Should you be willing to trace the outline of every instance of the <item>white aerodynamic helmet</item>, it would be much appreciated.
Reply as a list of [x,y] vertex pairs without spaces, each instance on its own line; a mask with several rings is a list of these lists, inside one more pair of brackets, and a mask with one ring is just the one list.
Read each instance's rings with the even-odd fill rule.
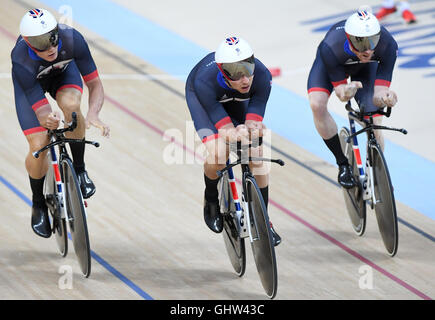
[[353,49],[357,50],[359,52],[363,52],[369,50],[374,50],[378,43],[380,38],[381,28],[378,19],[366,8],[360,8],[357,12],[353,14],[346,20],[345,25],[345,32],[348,39]]
[[49,48],[58,44],[58,24],[56,18],[48,11],[44,9],[31,9],[23,17],[20,24],[20,34],[26,42],[33,50],[40,51],[48,50]]
[[253,51],[249,44],[244,39],[235,37],[228,37],[219,46],[215,53],[215,61],[219,69],[228,80],[236,81],[244,76],[249,77],[254,74],[255,62]]

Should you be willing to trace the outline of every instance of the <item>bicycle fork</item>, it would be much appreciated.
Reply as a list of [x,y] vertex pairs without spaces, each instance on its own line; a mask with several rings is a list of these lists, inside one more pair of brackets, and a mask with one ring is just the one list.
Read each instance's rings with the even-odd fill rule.
[[55,197],[57,197],[57,201],[59,205],[60,213],[60,218],[65,218],[66,214],[65,213],[65,202],[66,204],[65,193],[63,192],[64,188],[64,185],[62,181],[58,162],[54,147],[52,146],[50,149],[51,164],[53,168],[55,180],[56,182],[56,190]]
[[[249,213],[249,209],[246,202],[242,199],[243,204],[244,202],[244,211],[242,210],[240,201],[236,185],[236,183],[232,168],[229,168],[227,172],[228,172],[228,178],[235,206],[236,210],[236,215],[235,219],[237,223],[237,227],[241,238],[245,238],[249,236],[252,240],[251,233],[247,230],[250,228]],[[244,220],[246,216],[246,221]]]
[[[370,151],[368,147],[366,158],[366,172],[364,172],[361,155],[356,134],[352,139],[352,144],[353,152],[359,172],[359,181],[362,188],[363,195],[363,200],[371,201],[371,206],[376,203],[376,198],[374,192],[373,193],[374,188],[373,169],[371,165],[370,157],[369,153]],[[349,119],[351,131],[352,135],[356,133],[355,121],[353,119]]]

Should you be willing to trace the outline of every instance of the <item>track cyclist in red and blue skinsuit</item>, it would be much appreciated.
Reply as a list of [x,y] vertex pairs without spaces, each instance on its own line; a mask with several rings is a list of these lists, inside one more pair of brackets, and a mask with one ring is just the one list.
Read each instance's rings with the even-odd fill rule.
[[[13,81],[17,116],[21,127],[29,145],[29,152],[25,161],[26,169],[29,175],[32,192],[32,217],[31,222],[32,228],[37,235],[48,238],[51,234],[48,212],[43,193],[43,188],[45,176],[48,169],[48,163],[45,151],[37,160],[31,154],[49,143],[47,129],[56,129],[60,122],[60,113],[56,111],[54,113],[44,93],[48,92],[63,112],[66,124],[71,122],[73,111],[77,114],[77,127],[74,131],[66,134],[68,138],[85,140],[85,129],[92,125],[100,128],[104,137],[109,135],[109,127],[99,119],[99,113],[102,107],[104,99],[104,91],[94,62],[86,42],[83,37],[77,30],[62,24],[58,24],[55,18],[49,11],[42,9],[34,9],[27,12],[22,19],[20,25],[20,35],[11,53],[12,65],[12,77]],[[88,198],[95,193],[95,186],[88,176],[84,161],[85,143],[80,143],[70,144],[75,170],[78,176],[83,197]],[[83,89],[82,76],[89,90],[89,109],[85,119],[81,112],[80,106]]]
[[[229,154],[229,142],[249,140],[250,136],[261,136],[265,127],[262,122],[271,89],[271,75],[268,69],[255,57],[249,44],[243,39],[235,37],[230,37],[223,41],[216,52],[210,53],[199,62],[189,74],[186,85],[186,99],[194,125],[208,152],[204,165],[205,192],[204,199],[204,218],[207,225],[213,232],[220,233],[223,228],[223,219],[219,209],[217,184],[219,180],[216,171],[224,168]],[[268,191],[269,177],[268,172],[262,172],[261,168],[263,164],[251,164],[258,184],[266,205],[268,204]],[[258,146],[251,151],[251,156],[258,156],[262,154],[262,146]],[[281,242],[281,238],[271,226],[275,246]],[[255,174],[255,169],[259,169],[261,173]]]
[[[337,125],[327,109],[327,105],[330,95],[334,90],[339,100],[345,102],[354,97],[360,107],[364,107],[365,112],[374,112],[385,106],[392,107],[397,103],[397,95],[390,88],[394,66],[397,57],[398,47],[396,42],[388,31],[380,25],[376,17],[366,8],[362,8],[347,19],[339,22],[332,26],[318,47],[316,57],[309,75],[307,88],[309,100],[316,128],[325,143],[334,155],[339,168],[338,181],[343,188],[353,188],[356,184],[348,160],[342,151],[338,135]],[[375,131],[379,143],[383,146],[382,135],[380,131]],[[382,116],[375,117],[375,124],[381,124]]]

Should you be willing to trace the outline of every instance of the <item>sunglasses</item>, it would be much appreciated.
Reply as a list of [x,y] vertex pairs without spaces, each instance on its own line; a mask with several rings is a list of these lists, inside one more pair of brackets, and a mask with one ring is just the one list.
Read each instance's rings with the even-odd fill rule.
[[249,77],[253,76],[255,68],[255,61],[254,56],[252,56],[248,58],[239,62],[229,63],[223,63],[219,64],[221,70],[229,79],[233,81],[237,81],[244,77]]
[[37,36],[33,36],[23,37],[29,46],[34,50],[39,52],[43,52],[48,50],[52,47],[56,47],[59,43],[58,27],[56,27],[56,28],[49,32],[42,35]]

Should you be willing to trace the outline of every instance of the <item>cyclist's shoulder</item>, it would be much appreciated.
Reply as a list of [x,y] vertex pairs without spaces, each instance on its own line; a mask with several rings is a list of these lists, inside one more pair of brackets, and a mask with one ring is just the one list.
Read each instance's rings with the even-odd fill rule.
[[11,58],[13,61],[19,59],[27,53],[27,49],[28,47],[24,40],[21,36],[19,36],[16,41],[15,45],[11,51]]
[[191,72],[191,77],[193,81],[199,83],[212,81],[212,79],[215,79],[218,69],[214,59],[214,53],[209,53],[195,65]]
[[272,76],[270,71],[259,59],[255,58],[255,65],[254,76],[252,84],[252,88],[251,92],[255,92],[260,88],[267,87],[271,86]]
[[390,32],[383,26],[381,28],[380,44],[382,44],[391,47],[398,47],[396,40],[394,38]]
[[82,34],[79,31],[72,27],[64,24],[59,24],[59,36],[62,41],[63,46],[79,46],[84,43],[86,43],[86,41]]
[[346,37],[345,32],[345,21],[347,20],[341,20],[332,25],[326,33],[322,42],[330,45],[335,43],[344,41]]
[[217,67],[215,62],[214,53],[215,52],[211,52],[204,57],[196,64],[195,68],[199,70],[204,73],[207,73],[216,71]]
[[16,46],[12,49],[11,53],[12,71],[14,72],[19,70],[15,76],[28,76],[28,74],[23,75],[25,70],[31,73],[35,73],[35,71],[40,64],[40,58],[33,52],[30,49],[22,38],[21,35],[17,41]]
[[79,37],[79,36],[83,37],[82,35],[78,30],[71,26],[64,24],[59,24],[58,27],[59,32],[59,36],[64,37]]
[[398,45],[396,41],[386,28],[382,27],[381,28],[381,33],[380,40],[375,50],[375,56],[381,61],[388,60],[394,57],[397,57],[398,49]]
[[257,75],[268,76],[270,75],[270,71],[269,70],[263,63],[263,62],[256,57],[255,58],[255,74]]

